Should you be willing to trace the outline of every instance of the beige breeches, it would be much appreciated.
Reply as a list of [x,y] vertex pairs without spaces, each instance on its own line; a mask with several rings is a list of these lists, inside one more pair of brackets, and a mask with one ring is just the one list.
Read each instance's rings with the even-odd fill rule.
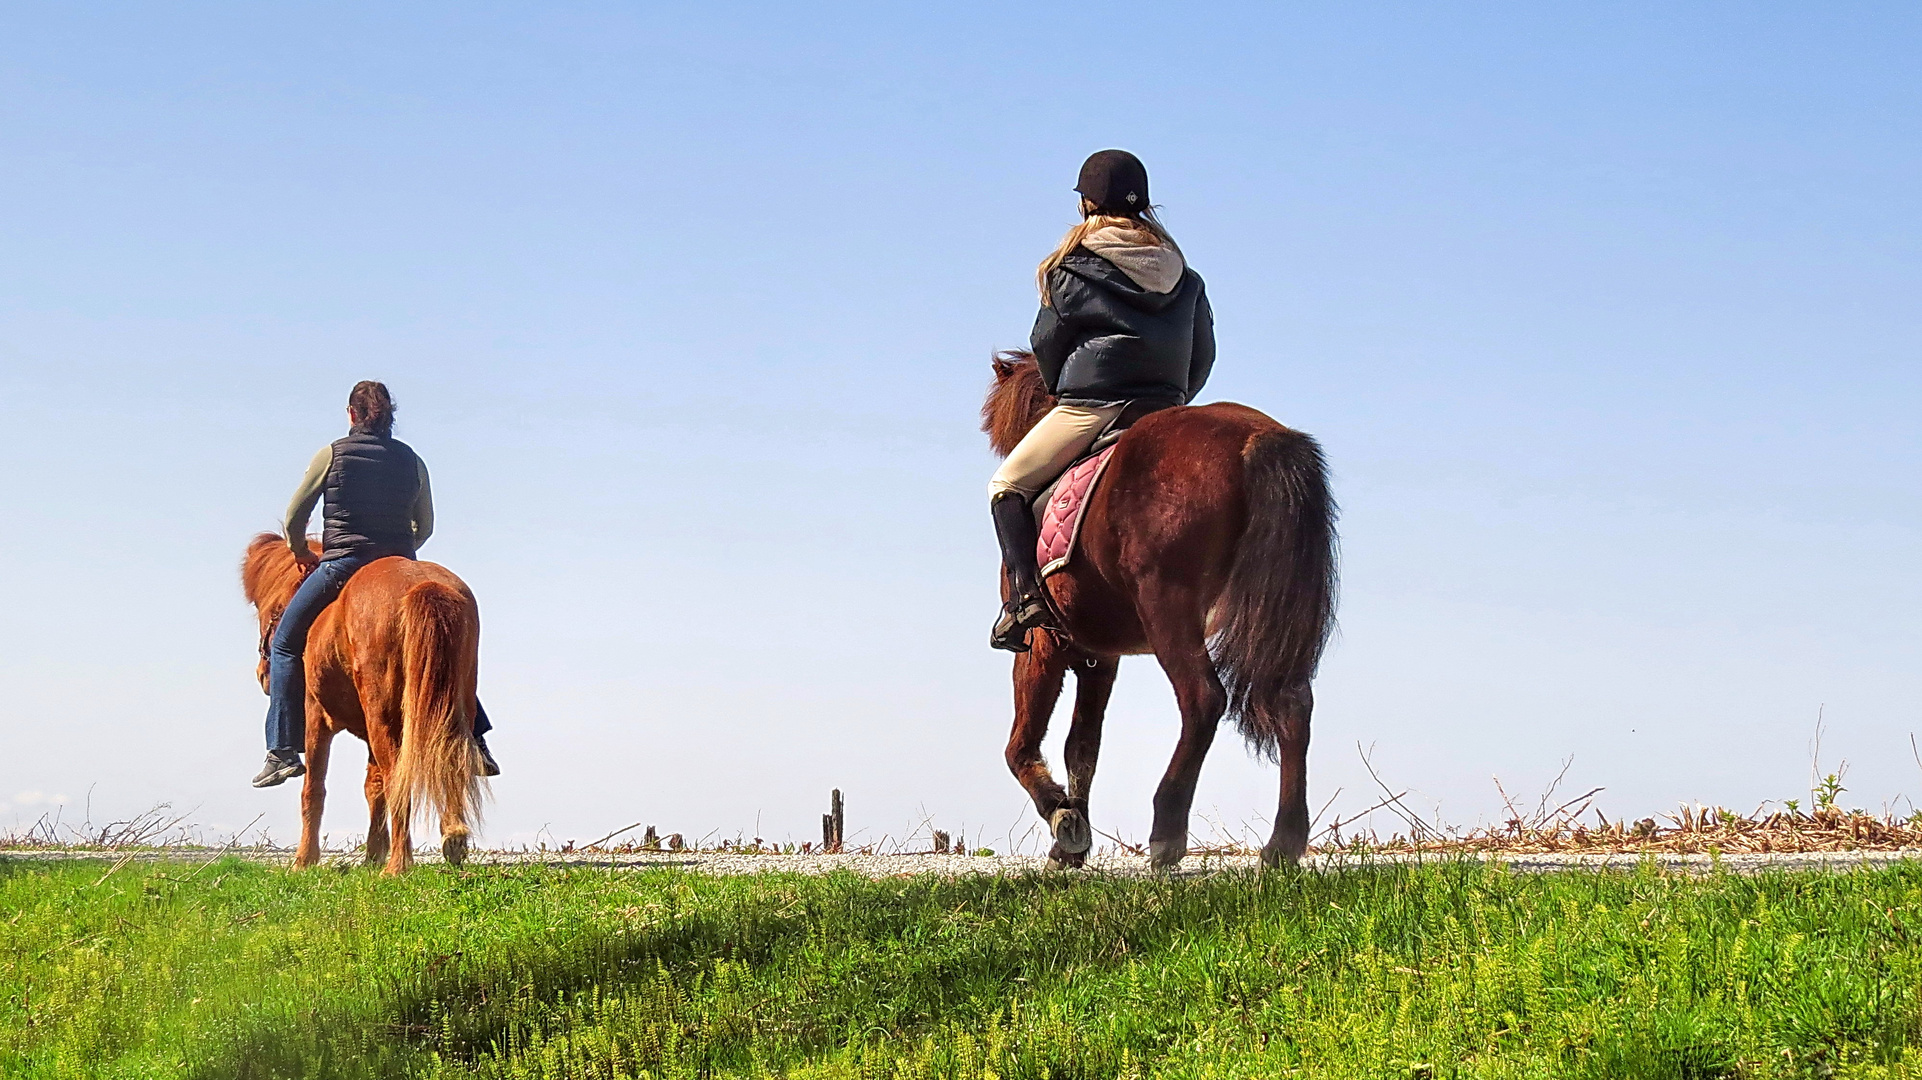
[[1046,414],[1010,453],[989,484],[990,501],[1005,492],[1018,492],[1031,499],[1057,477],[1092,444],[1102,431],[1124,409],[1124,405],[1093,407],[1058,405]]

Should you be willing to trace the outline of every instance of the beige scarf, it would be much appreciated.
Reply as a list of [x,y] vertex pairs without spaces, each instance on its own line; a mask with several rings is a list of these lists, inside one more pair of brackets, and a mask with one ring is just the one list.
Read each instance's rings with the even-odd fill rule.
[[1086,234],[1081,243],[1088,251],[1112,263],[1144,290],[1154,293],[1168,293],[1178,285],[1185,269],[1185,261],[1177,247],[1163,246],[1141,232],[1116,226],[1106,226]]

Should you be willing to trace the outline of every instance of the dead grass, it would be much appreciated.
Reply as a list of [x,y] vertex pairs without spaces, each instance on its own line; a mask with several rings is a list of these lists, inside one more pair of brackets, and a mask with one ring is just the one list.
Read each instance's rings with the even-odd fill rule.
[[1827,807],[1806,814],[1786,811],[1752,815],[1737,814],[1721,807],[1684,807],[1660,821],[1654,818],[1610,821],[1598,814],[1592,825],[1563,820],[1536,824],[1513,818],[1504,824],[1452,834],[1428,827],[1414,837],[1399,833],[1383,838],[1369,831],[1344,838],[1337,832],[1314,850],[1392,853],[1527,854],[1573,853],[1594,854],[1743,854],[1895,851],[1922,848],[1922,820]]

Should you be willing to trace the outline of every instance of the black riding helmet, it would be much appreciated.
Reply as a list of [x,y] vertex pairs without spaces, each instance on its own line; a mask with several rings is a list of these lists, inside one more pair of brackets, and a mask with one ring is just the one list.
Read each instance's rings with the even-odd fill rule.
[[1092,154],[1082,165],[1075,190],[1092,203],[1098,213],[1120,216],[1136,216],[1150,207],[1147,173],[1144,164],[1134,155],[1124,150],[1110,149]]

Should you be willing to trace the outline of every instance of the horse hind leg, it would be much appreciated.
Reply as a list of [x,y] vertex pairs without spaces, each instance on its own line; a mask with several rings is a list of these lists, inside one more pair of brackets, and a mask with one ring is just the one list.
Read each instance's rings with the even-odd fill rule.
[[1150,833],[1149,856],[1151,868],[1164,871],[1178,865],[1187,853],[1190,812],[1199,775],[1226,706],[1226,694],[1207,649],[1199,607],[1185,594],[1169,591],[1144,604],[1144,624],[1156,657],[1172,683],[1181,715],[1182,730],[1172,757],[1154,796],[1154,817]]
[[[397,701],[388,706],[369,702],[363,696],[370,757],[369,774],[379,773],[383,792],[378,805],[370,798],[370,817],[385,812],[387,849],[383,873],[391,876],[403,873],[413,865],[411,826],[413,807],[401,785],[396,783],[401,745],[400,713]],[[370,827],[370,863],[372,859],[372,831]]]
[[[467,824],[455,813],[445,812],[440,815],[441,843],[442,856],[448,866],[458,868],[464,865],[470,848],[470,834]],[[461,772],[469,775],[478,772],[477,752],[461,757]],[[472,713],[459,729],[464,732],[471,729]],[[463,750],[470,744],[463,737],[459,744]]]
[[1050,822],[1055,841],[1049,855],[1050,866],[1057,868],[1081,868],[1094,841],[1088,802],[1099,753],[1105,713],[1118,669],[1118,659],[1110,657],[1089,662],[1084,660],[1075,665],[1076,693],[1073,719],[1064,745],[1064,761],[1068,774],[1067,797],[1062,808],[1056,811]]
[[1273,834],[1261,853],[1262,865],[1270,868],[1296,865],[1306,851],[1310,828],[1306,788],[1306,761],[1313,701],[1312,690],[1303,684],[1288,694],[1277,737],[1276,754],[1280,768],[1279,799]]
[[371,866],[380,864],[388,857],[390,850],[390,839],[388,825],[388,810],[384,775],[378,765],[370,748],[364,787],[369,813],[369,821],[364,860],[365,864]]
[[391,847],[382,873],[392,876],[401,874],[412,868],[413,862],[411,827],[411,808],[396,804],[401,801],[390,799],[388,814]]

